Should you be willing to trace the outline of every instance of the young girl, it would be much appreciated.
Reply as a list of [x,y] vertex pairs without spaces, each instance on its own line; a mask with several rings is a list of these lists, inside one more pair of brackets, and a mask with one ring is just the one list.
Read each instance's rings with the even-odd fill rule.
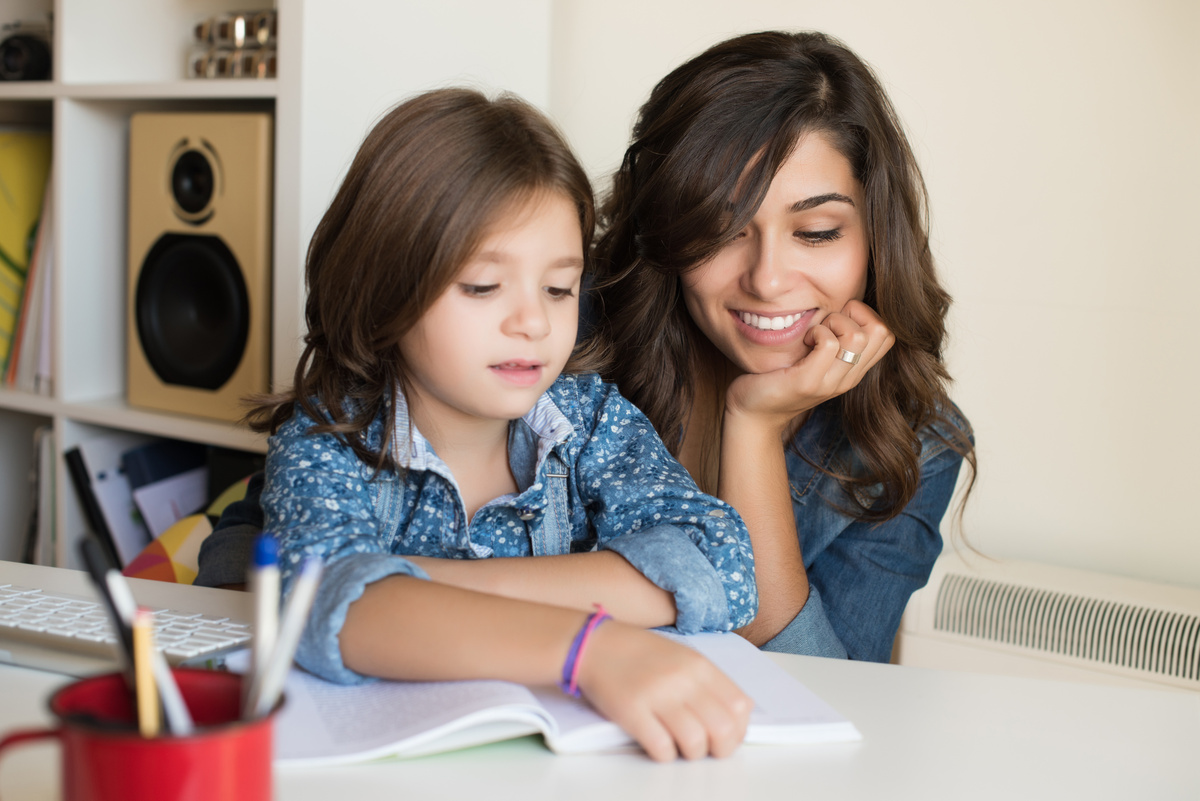
[[[417,96],[386,115],[367,137],[312,241],[307,258],[307,342],[290,392],[262,400],[251,417],[257,429],[271,431],[263,503],[267,528],[279,537],[287,593],[306,554],[325,559],[324,579],[296,659],[305,669],[345,684],[372,676],[414,680],[496,678],[534,684],[564,679],[658,759],[728,755],[742,740],[751,704],[740,690],[703,658],[642,628],[673,625],[681,631],[728,630],[752,621],[757,603],[750,543],[742,519],[727,504],[701,493],[661,443],[649,422],[611,387],[570,361],[576,337],[579,289],[593,229],[592,197],[587,178],[561,138],[538,112],[512,97],[491,101],[474,91],[444,90]],[[596,604],[615,618],[597,626]]]

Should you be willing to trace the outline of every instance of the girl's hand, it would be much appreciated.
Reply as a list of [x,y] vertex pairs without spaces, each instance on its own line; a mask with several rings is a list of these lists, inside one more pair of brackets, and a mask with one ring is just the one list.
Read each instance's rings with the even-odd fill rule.
[[743,741],[754,702],[707,659],[691,649],[647,631],[609,620],[594,630],[580,667],[579,685],[585,697],[599,711],[629,734],[654,761],[670,761],[680,755],[689,760],[730,755]]
[[[895,337],[870,307],[858,300],[850,300],[840,312],[830,314],[806,332],[804,342],[811,348],[810,352],[790,367],[762,374],[745,374],[732,381],[726,396],[726,414],[756,417],[783,435],[792,420],[820,404],[853,388],[895,343]],[[842,349],[860,356],[854,365],[837,358]]]

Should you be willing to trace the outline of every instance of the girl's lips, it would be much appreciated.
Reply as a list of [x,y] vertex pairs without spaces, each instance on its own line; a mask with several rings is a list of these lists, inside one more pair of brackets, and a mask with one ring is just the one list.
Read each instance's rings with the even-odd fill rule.
[[521,360],[514,360],[488,366],[489,369],[503,380],[515,386],[524,387],[535,385],[540,381],[544,367],[542,363],[538,362]]
[[[755,344],[769,346],[789,344],[803,337],[817,310],[813,308],[802,312],[762,315],[752,312],[730,309],[730,313],[740,334],[746,339]],[[775,320],[781,320],[784,327],[774,328]],[[771,327],[765,329],[759,326],[769,321]]]

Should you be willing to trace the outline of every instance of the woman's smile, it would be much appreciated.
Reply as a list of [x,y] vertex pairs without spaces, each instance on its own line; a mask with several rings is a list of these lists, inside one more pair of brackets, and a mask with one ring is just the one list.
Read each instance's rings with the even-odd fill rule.
[[742,372],[761,373],[787,368],[806,356],[810,348],[805,339],[809,329],[843,308],[851,299],[862,299],[866,287],[868,251],[863,213],[863,193],[845,157],[818,132],[803,136],[774,177],[760,206],[748,225],[710,259],[681,276],[684,299],[692,319],[708,339]]

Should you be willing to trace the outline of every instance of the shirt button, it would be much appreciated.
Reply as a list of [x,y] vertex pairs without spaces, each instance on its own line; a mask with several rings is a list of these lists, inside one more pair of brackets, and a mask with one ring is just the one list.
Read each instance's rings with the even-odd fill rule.
[[709,516],[720,518],[724,518],[726,515],[724,511],[720,509],[714,509],[709,512],[708,515]]
[[534,518],[534,511],[528,507],[522,507],[517,510],[518,517],[523,521],[528,521]]

